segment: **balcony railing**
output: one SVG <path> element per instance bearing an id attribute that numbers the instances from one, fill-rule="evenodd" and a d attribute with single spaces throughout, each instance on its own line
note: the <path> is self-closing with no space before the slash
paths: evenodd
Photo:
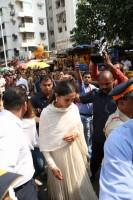
<path id="1" fill-rule="evenodd" d="M 19 26 L 19 31 L 22 32 L 35 32 L 34 26 L 33 23 L 21 23 Z"/>
<path id="2" fill-rule="evenodd" d="M 18 12 L 18 17 L 33 17 L 33 11 L 31 10 L 23 10 Z"/>
<path id="3" fill-rule="evenodd" d="M 26 39 L 22 41 L 21 46 L 22 47 L 37 47 L 39 45 L 36 44 L 34 39 Z"/>

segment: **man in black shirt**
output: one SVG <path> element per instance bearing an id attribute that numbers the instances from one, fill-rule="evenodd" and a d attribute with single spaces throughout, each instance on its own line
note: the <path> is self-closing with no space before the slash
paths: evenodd
<path id="1" fill-rule="evenodd" d="M 44 107 L 45 109 L 49 103 L 49 99 L 51 96 L 53 88 L 53 82 L 51 78 L 46 75 L 45 75 L 41 77 L 40 82 L 40 91 L 34 95 L 31 99 L 32 105 L 35 111 L 36 116 L 39 118 L 41 113 Z M 44 172 L 44 168 L 45 162 L 43 156 L 38 147 L 36 147 L 32 152 L 33 159 L 35 170 L 35 177 L 41 174 L 41 172 Z M 39 124 L 38 122 L 36 123 L 37 129 L 38 130 L 39 128 Z"/>
<path id="2" fill-rule="evenodd" d="M 49 99 L 51 96 L 52 91 L 53 87 L 53 83 L 51 78 L 46 75 L 45 74 L 42 78 L 41 76 L 40 83 L 40 92 L 39 92 L 32 97 L 31 100 L 33 106 L 35 110 L 37 118 L 38 117 L 40 117 L 41 112 L 43 109 L 44 108 L 49 104 Z"/>
<path id="3" fill-rule="evenodd" d="M 103 157 L 103 148 L 105 140 L 105 135 L 103 130 L 108 117 L 111 114 L 116 110 L 116 105 L 112 98 L 113 97 L 108 96 L 108 93 L 112 90 L 114 81 L 112 73 L 109 71 L 104 71 L 99 74 L 99 81 L 98 79 L 99 85 L 100 90 L 93 90 L 85 95 L 80 97 L 80 101 L 83 103 L 93 103 L 93 127 L 92 146 L 92 155 L 90 165 L 91 170 L 92 174 L 92 178 L 94 178 L 101 164 Z"/>

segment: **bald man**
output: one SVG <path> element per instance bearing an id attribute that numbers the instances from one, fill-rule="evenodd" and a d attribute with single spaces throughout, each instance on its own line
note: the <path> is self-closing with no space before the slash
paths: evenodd
<path id="1" fill-rule="evenodd" d="M 80 101 L 83 103 L 93 103 L 93 126 L 92 145 L 92 153 L 90 165 L 92 176 L 91 178 L 92 180 L 93 181 L 98 170 L 101 165 L 101 164 L 103 157 L 103 148 L 105 140 L 104 127 L 107 120 L 110 114 L 112 114 L 116 109 L 116 104 L 113 100 L 111 96 L 108 95 L 108 93 L 112 90 L 114 82 L 114 79 L 112 73 L 109 71 L 105 70 L 100 73 L 98 79 L 99 86 L 99 90 L 93 90 L 85 95 L 80 97 Z"/>

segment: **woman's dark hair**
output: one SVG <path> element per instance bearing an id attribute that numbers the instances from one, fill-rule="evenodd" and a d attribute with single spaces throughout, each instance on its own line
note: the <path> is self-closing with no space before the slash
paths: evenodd
<path id="1" fill-rule="evenodd" d="M 45 81 L 46 82 L 50 80 L 52 81 L 52 78 L 50 76 L 46 75 L 41 75 L 40 78 L 40 85 L 42 81 Z"/>
<path id="2" fill-rule="evenodd" d="M 3 96 L 3 104 L 5 109 L 10 110 L 15 109 L 15 110 L 20 108 L 26 101 L 27 103 L 28 98 L 26 92 L 26 90 L 21 87 L 17 86 L 13 87 L 12 87 L 6 90 Z"/>
<path id="3" fill-rule="evenodd" d="M 51 103 L 56 99 L 55 93 L 56 94 L 59 96 L 65 96 L 73 92 L 77 92 L 77 90 L 76 85 L 72 82 L 68 80 L 62 80 L 64 81 L 59 81 L 55 87 L 53 93 L 53 94 L 50 100 L 50 104 Z"/>
<path id="4" fill-rule="evenodd" d="M 85 71 L 84 73 L 83 71 L 83 77 L 87 75 L 91 75 L 89 71 Z"/>
<path id="5" fill-rule="evenodd" d="M 27 118 L 27 119 L 35 117 L 35 113 L 31 103 L 31 101 L 32 100 L 28 99 L 27 104 L 27 110 L 23 117 L 23 118 Z"/>

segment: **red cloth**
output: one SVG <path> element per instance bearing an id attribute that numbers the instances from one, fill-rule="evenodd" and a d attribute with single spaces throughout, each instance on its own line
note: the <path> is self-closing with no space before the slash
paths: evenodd
<path id="1" fill-rule="evenodd" d="M 113 67 L 112 69 L 111 67 L 111 71 L 113 75 L 114 79 L 114 86 L 115 86 L 123 82 L 126 82 L 128 79 L 123 73 L 122 71 L 114 66 Z M 91 73 L 92 79 L 93 81 L 97 81 L 98 79 L 99 72 L 98 67 L 98 65 L 93 64 L 93 66 L 91 66 Z"/>

